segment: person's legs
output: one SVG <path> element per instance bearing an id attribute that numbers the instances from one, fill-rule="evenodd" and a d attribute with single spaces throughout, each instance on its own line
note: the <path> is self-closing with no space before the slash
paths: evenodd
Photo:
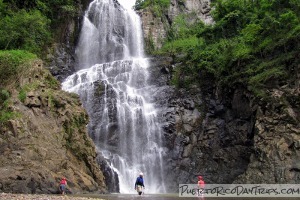
<path id="1" fill-rule="evenodd" d="M 63 184 L 61 185 L 60 186 L 60 190 L 62 195 L 66 194 L 65 193 L 65 185 Z"/>
<path id="2" fill-rule="evenodd" d="M 140 196 L 142 193 L 142 186 L 138 185 L 137 187 L 137 191 Z"/>

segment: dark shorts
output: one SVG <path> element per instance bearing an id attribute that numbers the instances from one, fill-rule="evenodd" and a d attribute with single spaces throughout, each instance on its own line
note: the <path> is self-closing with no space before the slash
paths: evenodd
<path id="1" fill-rule="evenodd" d="M 61 191 L 65 191 L 66 189 L 66 185 L 65 184 L 61 184 L 59 187 Z"/>

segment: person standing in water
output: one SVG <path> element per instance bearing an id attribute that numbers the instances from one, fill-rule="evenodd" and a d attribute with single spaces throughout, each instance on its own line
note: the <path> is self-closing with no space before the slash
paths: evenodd
<path id="1" fill-rule="evenodd" d="M 65 195 L 66 191 L 67 183 L 67 181 L 65 177 L 63 177 L 60 182 L 59 189 L 62 195 Z"/>
<path id="2" fill-rule="evenodd" d="M 143 173 L 141 173 L 140 172 L 139 177 L 137 177 L 135 184 L 135 190 L 139 193 L 137 194 L 141 195 L 144 188 L 145 188 L 144 183 L 143 177 Z"/>
<path id="3" fill-rule="evenodd" d="M 204 200 L 204 195 L 205 183 L 202 176 L 198 176 L 198 183 L 197 181 L 198 187 L 198 192 L 199 190 L 198 195 L 198 197 L 199 195 L 201 199 Z"/>

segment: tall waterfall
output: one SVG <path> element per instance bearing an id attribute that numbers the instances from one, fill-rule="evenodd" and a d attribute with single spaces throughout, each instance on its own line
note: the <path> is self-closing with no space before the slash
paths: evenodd
<path id="1" fill-rule="evenodd" d="M 115 0 L 94 0 L 90 5 L 85 15 L 80 37 L 76 51 L 77 63 L 77 72 L 66 79 L 62 84 L 64 90 L 79 94 L 85 108 L 89 114 L 90 120 L 88 126 L 89 134 L 94 141 L 98 150 L 110 161 L 111 167 L 117 171 L 119 177 L 120 189 L 120 193 L 134 193 L 134 184 L 137 177 L 140 172 L 144 173 L 145 184 L 147 193 L 161 193 L 165 192 L 163 165 L 163 156 L 164 152 L 161 143 L 161 132 L 156 115 L 156 111 L 151 101 L 151 95 L 149 93 L 151 86 L 147 82 L 149 64 L 143 53 L 143 40 L 140 20 L 137 14 L 132 10 L 124 7 Z"/>

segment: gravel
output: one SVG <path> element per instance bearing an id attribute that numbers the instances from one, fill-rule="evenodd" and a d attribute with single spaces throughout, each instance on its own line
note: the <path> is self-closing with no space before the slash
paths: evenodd
<path id="1" fill-rule="evenodd" d="M 5 193 L 1 193 L 0 196 L 0 200 L 104 200 L 99 198 L 83 197 L 77 197 L 66 195 L 50 195 L 38 194 L 40 195 L 34 194 L 17 194 Z"/>

